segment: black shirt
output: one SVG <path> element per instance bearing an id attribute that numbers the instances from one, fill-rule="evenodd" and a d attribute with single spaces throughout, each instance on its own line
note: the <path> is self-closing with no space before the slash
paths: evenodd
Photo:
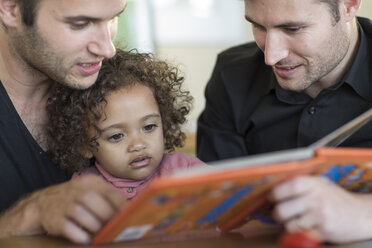
<path id="1" fill-rule="evenodd" d="M 358 18 L 360 25 L 360 44 L 355 58 L 352 65 L 341 81 L 335 86 L 322 90 L 314 100 L 305 93 L 289 91 L 280 87 L 271 68 L 264 63 L 264 56 L 255 43 L 250 43 L 229 49 L 219 55 L 216 66 L 206 89 L 206 106 L 198 121 L 197 144 L 197 156 L 204 161 L 210 161 L 298 147 L 306 146 L 316 141 L 367 110 L 372 106 L 372 24 L 368 19 Z M 372 147 L 372 123 L 369 123 L 345 141 L 341 146 Z"/>
<path id="2" fill-rule="evenodd" d="M 7 209 L 16 201 L 22 197 L 36 190 L 70 179 L 71 174 L 59 169 L 51 162 L 49 154 L 44 152 L 33 138 L 19 116 L 14 107 L 1 82 L 0 83 L 0 166 L 1 170 L 0 177 L 0 211 Z"/>

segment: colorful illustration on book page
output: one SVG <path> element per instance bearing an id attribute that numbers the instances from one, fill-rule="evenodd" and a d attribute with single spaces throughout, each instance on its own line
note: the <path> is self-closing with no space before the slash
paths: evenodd
<path id="1" fill-rule="evenodd" d="M 367 162 L 352 163 L 342 164 L 336 164 L 329 166 L 326 170 L 322 172 L 322 175 L 330 179 L 334 182 L 353 192 L 368 193 L 372 193 L 372 163 L 367 161 Z"/>

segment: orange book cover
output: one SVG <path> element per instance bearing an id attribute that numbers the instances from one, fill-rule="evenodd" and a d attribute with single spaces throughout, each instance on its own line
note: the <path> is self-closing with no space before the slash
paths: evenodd
<path id="1" fill-rule="evenodd" d="M 259 166 L 251 166 L 234 170 L 213 172 L 196 175 L 181 176 L 160 178 L 155 181 L 144 191 L 128 205 L 95 236 L 93 243 L 95 244 L 147 238 L 155 236 L 168 235 L 175 233 L 212 229 L 218 232 L 225 232 L 237 227 L 246 221 L 251 214 L 266 202 L 266 194 L 274 185 L 284 180 L 299 174 L 307 174 L 312 173 L 325 176 L 337 183 L 350 190 L 364 192 L 372 190 L 372 149 L 344 148 L 320 148 L 312 159 Z"/>
<path id="2" fill-rule="evenodd" d="M 196 235 L 208 230 L 216 235 L 221 232 L 226 232 L 239 226 L 249 220 L 258 211 L 267 206 L 266 196 L 273 186 L 283 181 L 300 174 L 315 174 L 324 176 L 349 190 L 359 192 L 372 192 L 372 149 L 364 148 L 346 148 L 326 147 L 337 145 L 372 118 L 372 111 L 367 111 L 367 113 L 351 121 L 319 141 L 313 146 L 216 162 L 207 168 L 197 168 L 180 172 L 174 175 L 156 179 L 136 198 L 123 208 L 121 212 L 110 221 L 93 239 L 93 244 L 97 244 L 160 237 L 167 237 L 174 234 Z"/>

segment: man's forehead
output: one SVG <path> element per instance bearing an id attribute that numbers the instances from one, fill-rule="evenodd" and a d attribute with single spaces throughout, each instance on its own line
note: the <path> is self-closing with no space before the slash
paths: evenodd
<path id="1" fill-rule="evenodd" d="M 89 16 L 93 18 L 102 18 L 115 16 L 120 14 L 125 8 L 126 4 L 126 0 L 65 0 L 40 0 L 39 7 L 41 9 L 46 9 L 51 10 L 55 14 L 74 16 Z"/>
<path id="2" fill-rule="evenodd" d="M 282 23 L 301 22 L 305 22 L 308 20 L 312 20 L 316 13 L 313 12 L 319 12 L 319 8 L 321 8 L 321 5 L 318 0 L 256 0 L 245 0 L 245 16 L 248 21 L 253 22 L 260 20 L 271 21 Z M 313 3 L 318 2 L 318 5 Z"/>

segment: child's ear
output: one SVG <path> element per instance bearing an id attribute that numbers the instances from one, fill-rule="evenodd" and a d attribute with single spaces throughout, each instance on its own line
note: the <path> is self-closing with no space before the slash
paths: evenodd
<path id="1" fill-rule="evenodd" d="M 80 151 L 81 155 L 88 159 L 90 159 L 94 156 L 90 149 L 89 148 L 85 148 Z"/>
<path id="2" fill-rule="evenodd" d="M 88 151 L 84 153 L 84 157 L 88 158 L 89 159 L 93 158 L 93 153 L 89 151 Z"/>

